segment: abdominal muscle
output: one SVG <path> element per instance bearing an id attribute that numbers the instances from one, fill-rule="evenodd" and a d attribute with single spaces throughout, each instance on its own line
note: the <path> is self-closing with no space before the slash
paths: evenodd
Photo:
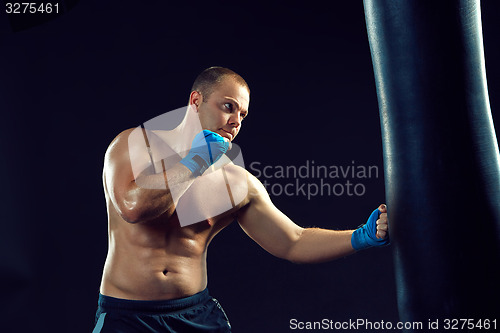
<path id="1" fill-rule="evenodd" d="M 112 207 L 108 206 L 109 226 L 109 248 L 102 279 L 100 291 L 103 295 L 124 299 L 139 300 L 165 300 L 186 297 L 197 293 L 205 289 L 207 285 L 206 252 L 209 243 L 215 234 L 232 221 L 232 217 L 228 216 L 209 223 L 205 221 L 181 228 L 175 214 L 167 221 L 161 216 L 154 221 L 149 221 L 145 223 L 131 224 L 123 220 Z"/>

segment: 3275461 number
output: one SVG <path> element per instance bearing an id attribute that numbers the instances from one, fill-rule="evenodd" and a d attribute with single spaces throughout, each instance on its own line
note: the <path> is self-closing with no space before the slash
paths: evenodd
<path id="1" fill-rule="evenodd" d="M 496 330 L 497 326 L 497 320 L 483 319 L 476 320 L 472 319 L 445 319 L 443 325 L 444 323 L 443 329 L 458 330 L 463 330 L 468 329 L 466 330 L 479 329 L 489 330 L 491 329 Z"/>
<path id="2" fill-rule="evenodd" d="M 7 14 L 27 14 L 44 13 L 48 14 L 55 13 L 59 13 L 59 3 L 40 3 L 18 2 L 12 2 L 14 3 L 7 2 L 5 8 Z"/>

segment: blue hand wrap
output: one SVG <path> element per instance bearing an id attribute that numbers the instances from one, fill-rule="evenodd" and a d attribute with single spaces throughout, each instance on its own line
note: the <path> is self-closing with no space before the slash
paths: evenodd
<path id="1" fill-rule="evenodd" d="M 381 213 L 378 208 L 373 211 L 368 220 L 363 226 L 355 230 L 352 235 L 351 239 L 351 243 L 352 247 L 356 250 L 360 250 L 375 246 L 383 246 L 389 244 L 389 236 L 384 239 L 380 239 L 376 237 L 377 227 L 376 223 Z"/>
<path id="2" fill-rule="evenodd" d="M 184 165 L 196 176 L 200 176 L 207 168 L 218 160 L 225 153 L 226 153 L 229 147 L 229 142 L 226 142 L 223 137 L 216 133 L 208 130 L 203 130 L 194 137 L 191 148 L 187 156 L 179 162 Z"/>

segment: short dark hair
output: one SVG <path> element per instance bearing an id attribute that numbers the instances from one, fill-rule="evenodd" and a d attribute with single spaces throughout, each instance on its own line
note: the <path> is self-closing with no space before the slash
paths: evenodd
<path id="1" fill-rule="evenodd" d="M 249 86 L 246 82 L 240 75 L 233 71 L 227 68 L 215 66 L 206 69 L 199 74 L 195 80 L 191 89 L 191 92 L 196 91 L 200 92 L 203 96 L 204 99 L 208 99 L 217 86 L 227 77 L 229 77 L 244 87 L 250 92 Z"/>

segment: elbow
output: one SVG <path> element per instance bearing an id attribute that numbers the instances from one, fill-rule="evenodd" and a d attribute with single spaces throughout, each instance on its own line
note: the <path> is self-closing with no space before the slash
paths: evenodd
<path id="1" fill-rule="evenodd" d="M 137 214 L 129 212 L 122 214 L 121 215 L 122 219 L 128 223 L 133 224 L 139 223 L 141 220 L 141 218 Z"/>
<path id="2" fill-rule="evenodd" d="M 123 220 L 129 223 L 133 224 L 141 222 L 143 219 L 143 212 L 139 209 L 139 205 L 134 201 L 128 201 L 124 200 L 123 205 L 119 208 L 119 213 Z"/>
<path id="3" fill-rule="evenodd" d="M 130 224 L 135 224 L 140 222 L 141 221 L 140 217 L 136 214 L 128 212 L 120 214 L 121 216 L 124 221 Z"/>
<path id="4" fill-rule="evenodd" d="M 293 264 L 298 265 L 306 264 L 306 262 L 300 260 L 288 259 L 289 262 Z"/>
<path id="5" fill-rule="evenodd" d="M 163 215 L 168 218 L 172 215 L 174 210 L 171 205 L 165 207 L 159 206 L 155 206 L 149 205 L 144 202 L 132 201 L 125 201 L 122 206 L 120 212 L 122 219 L 129 223 L 134 224 L 149 221 Z"/>
<path id="6" fill-rule="evenodd" d="M 291 263 L 298 265 L 306 264 L 310 263 L 301 256 L 292 254 L 288 254 L 284 259 L 285 259 Z"/>
<path id="7" fill-rule="evenodd" d="M 300 243 L 303 233 L 305 229 L 301 228 L 295 232 L 295 236 L 290 243 L 288 249 L 282 257 L 284 259 L 294 264 L 305 264 L 309 263 L 304 253 L 303 254 L 304 249 L 301 249 Z"/>

